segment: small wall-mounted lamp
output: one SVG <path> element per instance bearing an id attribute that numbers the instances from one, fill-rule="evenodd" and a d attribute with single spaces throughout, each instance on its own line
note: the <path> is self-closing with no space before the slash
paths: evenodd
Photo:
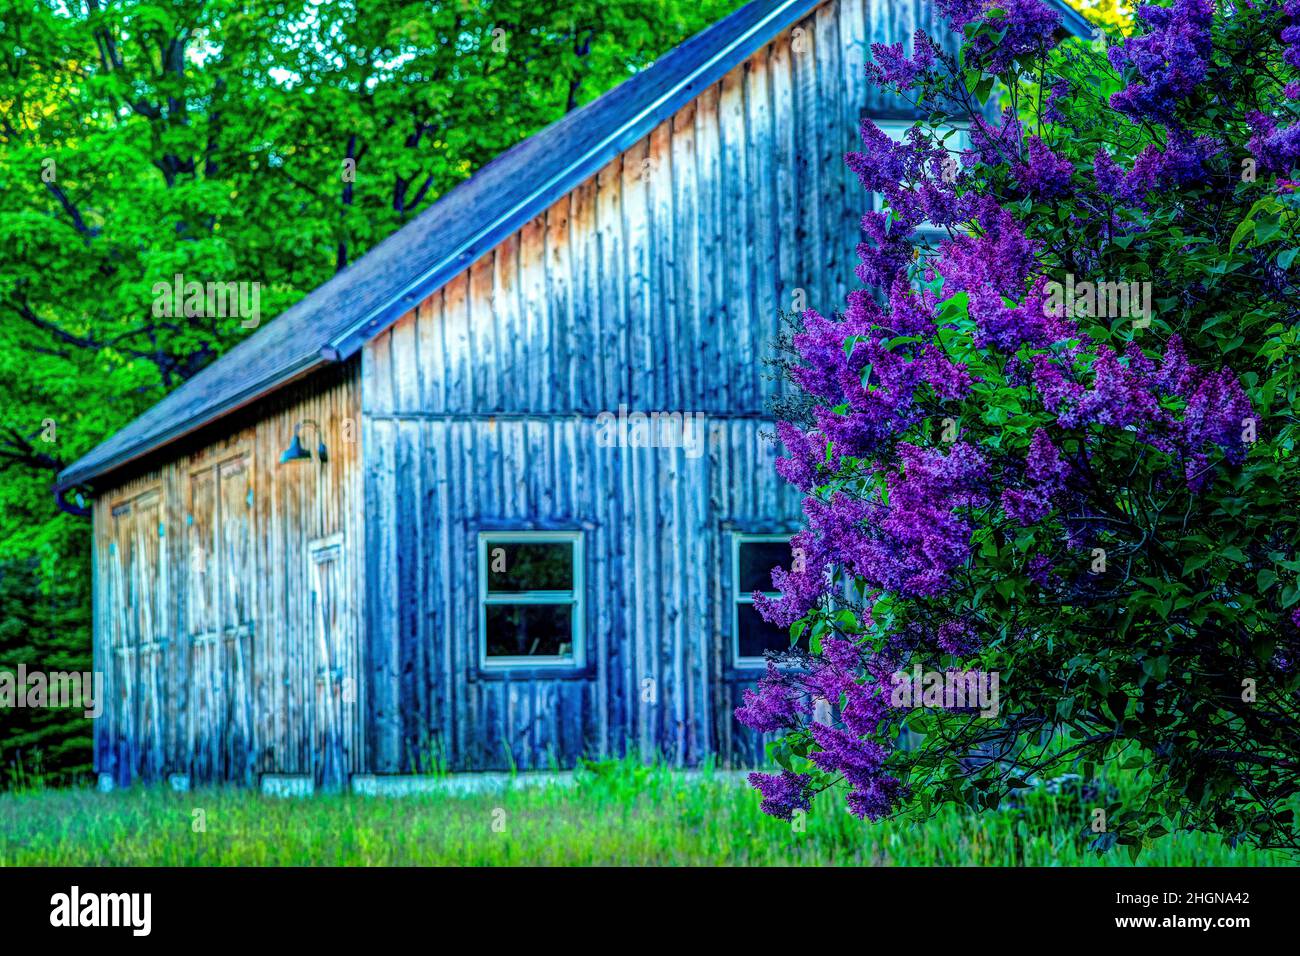
<path id="1" fill-rule="evenodd" d="M 283 452 L 280 457 L 280 464 L 292 462 L 307 461 L 311 460 L 312 456 L 311 452 L 304 447 L 300 439 L 300 429 L 309 425 L 315 428 L 318 436 L 318 444 L 315 455 L 322 464 L 328 461 L 327 450 L 320 427 L 314 420 L 306 419 L 295 425 L 291 443 Z"/>

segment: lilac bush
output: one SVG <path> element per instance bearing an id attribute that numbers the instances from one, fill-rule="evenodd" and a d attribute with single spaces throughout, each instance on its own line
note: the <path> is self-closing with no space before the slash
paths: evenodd
<path id="1" fill-rule="evenodd" d="M 927 812 L 945 801 L 989 809 L 1038 778 L 1120 765 L 1148 781 L 1146 801 L 1080 817 L 1080 832 L 1100 850 L 1123 844 L 1133 853 L 1164 832 L 1195 828 L 1266 846 L 1300 847 L 1294 816 L 1300 754 L 1300 477 L 1295 462 L 1299 306 L 1290 267 L 1300 250 L 1295 185 L 1300 157 L 1300 0 L 1184 1 L 1140 8 L 1132 36 L 1062 44 L 1056 14 L 1036 0 L 938 0 L 962 51 L 919 33 L 910 45 L 875 46 L 868 80 L 908 97 L 920 118 L 901 143 L 866 121 L 848 165 L 884 206 L 863 216 L 856 289 L 836 316 L 801 315 L 787 372 L 804 400 L 779 426 L 781 476 L 804 492 L 807 525 L 791 543 L 803 560 L 772 575 L 779 599 L 754 595 L 760 613 L 811 648 L 776 659 L 736 715 L 755 730 L 782 735 L 770 749 L 781 773 L 752 775 L 766 812 L 785 818 L 836 792 L 860 818 Z M 1002 700 L 994 716 L 964 706 L 902 706 L 893 693 L 901 673 L 917 669 L 999 674 Z"/>

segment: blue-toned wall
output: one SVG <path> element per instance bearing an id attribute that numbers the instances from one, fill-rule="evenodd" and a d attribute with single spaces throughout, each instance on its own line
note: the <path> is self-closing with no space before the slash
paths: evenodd
<path id="1" fill-rule="evenodd" d="M 871 203 L 840 159 L 857 145 L 856 120 L 869 106 L 863 73 L 871 41 L 907 39 L 931 10 L 928 3 L 829 0 L 675 115 L 366 346 L 362 368 L 372 761 L 379 772 L 408 772 L 434 747 L 454 769 L 571 764 L 578 755 L 618 753 L 629 744 L 690 764 L 714 752 L 733 763 L 753 760 L 762 744 L 730 716 L 756 671 L 736 669 L 732 657 L 731 533 L 790 530 L 798 525 L 800 499 L 775 473 L 768 400 L 778 387 L 761 361 L 778 332 L 781 309 L 837 310 L 852 282 L 859 220 Z M 586 659 L 567 671 L 487 672 L 479 666 L 476 537 L 483 528 L 579 528 L 585 537 Z M 633 411 L 705 412 L 708 449 L 695 459 L 678 449 L 601 447 L 595 418 L 622 405 Z M 897 108 L 876 102 L 869 109 L 882 115 Z"/>

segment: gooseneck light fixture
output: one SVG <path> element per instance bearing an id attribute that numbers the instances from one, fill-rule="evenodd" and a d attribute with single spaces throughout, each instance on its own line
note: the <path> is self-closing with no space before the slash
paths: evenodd
<path id="1" fill-rule="evenodd" d="M 318 445 L 316 451 L 316 456 L 320 463 L 324 464 L 328 460 L 327 449 L 323 439 L 323 434 L 321 428 L 314 420 L 306 419 L 295 425 L 290 445 L 282 453 L 280 457 L 281 464 L 311 460 L 312 454 L 302 443 L 300 439 L 300 430 L 306 426 L 315 428 L 318 438 Z"/>

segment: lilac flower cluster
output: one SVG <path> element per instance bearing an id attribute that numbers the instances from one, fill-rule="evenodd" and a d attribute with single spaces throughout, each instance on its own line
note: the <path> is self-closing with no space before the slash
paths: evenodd
<path id="1" fill-rule="evenodd" d="M 1300 0 L 1286 0 L 1284 7 L 1284 13 L 1290 22 L 1282 31 L 1280 37 L 1285 45 L 1283 56 L 1284 62 L 1296 69 L 1300 69 Z M 1299 97 L 1292 95 L 1291 89 L 1288 85 L 1287 92 L 1288 98 L 1294 99 Z"/>
<path id="2" fill-rule="evenodd" d="M 890 222 L 900 224 L 897 232 L 886 231 L 884 214 L 873 213 L 864 218 L 863 227 L 876 246 L 883 246 L 890 240 L 906 239 L 910 229 L 923 222 L 936 226 L 945 226 L 964 221 L 971 216 L 972 206 L 963 197 L 964 179 L 946 173 L 958 164 L 943 143 L 934 140 L 920 125 L 910 129 L 901 143 L 896 142 L 873 122 L 865 121 L 859 129 L 864 151 L 847 154 L 846 161 L 866 190 L 883 194 L 891 209 Z M 886 259 L 884 269 L 874 270 L 869 278 L 859 271 L 859 277 L 868 285 L 889 285 L 879 279 L 907 266 L 911 253 L 904 260 Z"/>
<path id="3" fill-rule="evenodd" d="M 797 570 L 774 569 L 772 573 L 773 586 L 781 593 L 775 600 L 756 590 L 753 595 L 756 607 L 764 618 L 780 627 L 788 627 L 805 616 L 830 589 L 831 580 L 826 568 L 832 561 L 832 556 L 827 553 L 828 540 L 821 538 L 813 530 L 807 529 L 796 534 L 791 540 L 792 549 L 799 549 L 805 556 L 803 569 Z"/>
<path id="4" fill-rule="evenodd" d="M 1052 512 L 1054 502 L 1065 489 L 1070 470 L 1068 464 L 1062 459 L 1059 451 L 1051 441 L 1045 429 L 1040 428 L 1035 431 L 1025 463 L 1026 484 L 1022 487 L 1004 489 L 1001 499 L 1003 509 L 1010 518 L 1023 526 L 1040 523 Z"/>
<path id="5" fill-rule="evenodd" d="M 810 753 L 810 761 L 819 770 L 850 785 L 846 800 L 851 811 L 860 817 L 876 820 L 888 814 L 905 794 L 901 782 L 884 770 L 890 748 L 872 738 L 891 710 L 883 689 L 888 674 L 879 661 L 867 661 L 859 647 L 849 640 L 832 636 L 825 639 L 821 654 L 808 669 L 781 671 L 770 663 L 767 675 L 760 681 L 757 693 L 747 691 L 744 704 L 735 715 L 749 726 L 765 732 L 792 731 L 806 734 L 818 749 Z M 788 820 L 796 810 L 808 809 L 812 784 L 812 776 L 787 770 L 777 774 L 753 773 L 749 780 L 761 792 L 763 812 Z M 804 721 L 813 710 L 807 702 L 815 700 L 831 705 L 843 726 L 837 727 L 815 720 Z"/>
<path id="6" fill-rule="evenodd" d="M 1073 165 L 1069 160 L 1059 157 L 1048 148 L 1041 138 L 1035 135 L 1028 139 L 1028 156 L 1026 161 L 1017 165 L 1014 170 L 1015 178 L 1030 195 L 1038 199 L 1049 200 L 1069 193 L 1070 179 L 1073 172 Z"/>
<path id="7" fill-rule="evenodd" d="M 1094 425 L 1133 433 L 1138 439 L 1180 460 L 1189 491 L 1200 492 L 1213 475 L 1211 454 L 1218 453 L 1230 464 L 1241 463 L 1248 450 L 1245 425 L 1256 415 L 1236 376 L 1230 368 L 1199 372 L 1189 365 L 1179 337 L 1173 336 L 1168 344 L 1160 366 L 1131 344 L 1122 358 L 1106 345 L 1097 348 L 1093 362 L 1091 388 L 1075 382 L 1058 360 L 1045 353 L 1034 356 L 1034 380 L 1046 406 L 1066 429 Z M 1181 417 L 1166 406 L 1183 406 Z"/>
<path id="8" fill-rule="evenodd" d="M 963 234 L 943 241 L 939 247 L 940 259 L 934 266 L 936 273 L 944 279 L 944 299 L 950 298 L 960 291 L 971 293 L 992 293 L 1018 300 L 1024 297 L 1026 281 L 1036 268 L 1037 247 L 1026 236 L 1022 226 L 1013 214 L 987 197 L 978 204 L 973 218 L 980 231 L 976 234 Z"/>
<path id="9" fill-rule="evenodd" d="M 978 115 L 972 118 L 970 126 L 970 148 L 962 155 L 963 164 L 968 167 L 995 166 L 1004 161 L 1010 162 L 1018 159 L 1023 140 L 1023 126 L 1011 109 L 1007 107 L 1000 115 L 997 122 L 993 123 Z"/>
<path id="10" fill-rule="evenodd" d="M 966 49 L 966 63 L 980 62 L 988 73 L 1001 74 L 1012 69 L 1017 60 L 1024 60 L 1040 54 L 1055 44 L 1055 34 L 1060 24 L 1060 15 L 1038 0 L 938 0 L 937 5 L 941 13 L 955 30 L 961 31 L 969 25 L 988 25 L 992 30 L 977 33 Z"/>
<path id="11" fill-rule="evenodd" d="M 1011 71 L 1017 62 L 1034 58 L 1054 46 L 1056 32 L 1060 25 L 1060 14 L 1038 0 L 998 0 L 989 6 L 982 19 L 997 29 L 998 39 L 985 35 L 977 36 L 968 49 L 967 62 L 982 62 L 987 73 L 1002 74 Z"/>
<path id="12" fill-rule="evenodd" d="M 1058 123 L 1062 121 L 1063 117 L 1060 111 L 1060 103 L 1065 100 L 1070 92 L 1070 85 L 1067 80 L 1062 79 L 1057 81 L 1050 87 L 1044 103 L 1042 119 L 1046 123 Z"/>
<path id="13" fill-rule="evenodd" d="M 750 783 L 759 791 L 762 797 L 760 808 L 762 812 L 780 819 L 791 820 L 795 811 L 806 811 L 811 808 L 810 778 L 809 774 L 798 774 L 788 770 L 777 774 L 769 774 L 758 772 L 751 773 L 748 778 Z"/>
<path id="14" fill-rule="evenodd" d="M 1277 119 L 1257 111 L 1252 114 L 1250 118 L 1253 135 L 1247 145 L 1262 171 L 1285 174 L 1300 166 L 1300 122 L 1282 126 Z"/>
<path id="15" fill-rule="evenodd" d="M 957 441 L 946 456 L 937 449 L 899 443 L 896 450 L 902 462 L 902 472 L 888 477 L 888 506 L 881 506 L 875 513 L 875 534 L 852 563 L 861 578 L 897 594 L 918 596 L 939 594 L 951 585 L 951 576 L 968 555 L 973 522 L 962 510 L 979 507 L 988 502 L 988 465 L 976 447 Z"/>
<path id="16" fill-rule="evenodd" d="M 1021 527 L 1043 527 L 1069 550 L 1089 547 L 1096 533 L 1086 522 L 1093 455 L 1137 443 L 1159 482 L 1202 493 L 1222 466 L 1240 464 L 1249 449 L 1245 426 L 1256 413 L 1233 370 L 1196 368 L 1176 334 L 1150 356 L 1135 340 L 1120 349 L 1092 341 L 1073 317 L 1047 307 L 1048 264 L 1056 253 L 1029 236 L 1021 219 L 1030 202 L 1082 198 L 1064 226 L 1093 226 L 1078 219 L 1095 212 L 1113 237 L 1141 227 L 1112 207 L 1142 213 L 1162 189 L 1209 182 L 1226 142 L 1188 131 L 1174 117 L 1211 70 L 1213 0 L 1175 0 L 1170 7 L 1142 7 L 1143 31 L 1110 48 L 1110 62 L 1127 80 L 1110 105 L 1146 127 L 1156 141 L 1125 159 L 1099 149 L 1093 160 L 1093 181 L 1076 173 L 1067 143 L 1033 132 L 1008 108 L 996 123 L 975 116 L 958 177 L 947 148 L 918 124 L 899 142 L 868 121 L 859 130 L 864 149 L 845 158 L 865 190 L 885 196 L 889 211 L 864 215 L 856 273 L 862 284 L 835 318 L 808 311 L 792 343 L 800 361 L 790 376 L 814 402 L 804 422 L 777 425 L 785 451 L 776 470 L 805 495 L 806 527 L 791 542 L 805 557 L 802 568 L 772 572 L 776 598 L 754 593 L 755 605 L 765 620 L 784 628 L 828 610 L 852 581 L 854 627 L 846 632 L 835 617 L 820 616 L 821 650 L 796 668 L 770 667 L 735 715 L 757 731 L 800 735 L 808 757 L 798 769 L 750 776 L 768 813 L 787 818 L 833 781 L 847 784 L 851 812 L 872 820 L 888 814 L 908 793 L 890 759 L 897 719 L 884 691 L 892 670 L 926 656 L 978 654 L 984 646 L 978 624 L 942 605 L 966 581 L 977 529 L 990 527 L 1012 539 Z M 941 13 L 967 37 L 966 60 L 998 73 L 1051 48 L 1060 17 L 1035 0 L 937 0 Z M 933 41 L 918 35 L 907 58 L 902 44 L 875 45 L 869 75 L 880 86 L 928 85 L 940 59 Z M 1260 114 L 1250 148 L 1266 169 L 1285 172 L 1300 162 L 1300 129 Z M 1017 445 L 1002 435 L 980 439 L 978 390 L 991 385 L 1015 394 L 1016 413 L 1032 417 Z M 1023 560 L 1029 579 L 1043 589 L 1066 587 L 1071 575 L 1044 553 Z M 913 240 L 920 226 L 954 227 L 929 256 L 920 257 Z M 1071 87 L 1062 80 L 1051 84 L 1042 119 L 1056 123 Z M 934 442 L 936 420 L 960 421 L 964 411 L 978 422 Z M 928 611 L 904 624 L 891 615 L 899 601 Z M 1073 268 L 1097 267 L 1102 252 L 1080 248 Z M 872 604 L 887 595 L 891 616 L 872 616 Z M 1282 39 L 1300 50 L 1300 32 L 1288 27 Z M 1004 182 L 1005 206 L 984 185 Z M 1300 0 L 1286 0 L 1287 15 L 1300 14 Z"/>
<path id="17" fill-rule="evenodd" d="M 820 749 L 809 755 L 812 762 L 822 771 L 842 777 L 851 787 L 846 799 L 850 810 L 862 819 L 878 820 L 886 816 L 900 799 L 901 783 L 882 769 L 889 752 L 885 746 L 867 737 L 862 737 L 841 729 L 815 722 L 811 728 L 811 736 Z"/>
<path id="18" fill-rule="evenodd" d="M 1206 181 L 1210 175 L 1207 164 L 1211 158 L 1222 151 L 1224 145 L 1210 136 L 1190 138 L 1178 130 L 1171 130 L 1168 142 L 1163 150 L 1151 144 L 1144 148 L 1135 159 L 1131 170 L 1126 173 L 1106 150 L 1098 150 L 1094 158 L 1094 176 L 1099 189 L 1104 193 L 1119 200 L 1141 207 L 1147 193 L 1153 190 Z"/>
<path id="19" fill-rule="evenodd" d="M 759 680 L 756 691 L 744 690 L 742 706 L 736 710 L 736 717 L 747 726 L 764 733 L 769 733 L 793 729 L 798 726 L 800 716 L 811 713 L 812 709 L 804 697 L 778 669 L 774 663 L 768 662 L 766 676 Z"/>
<path id="20" fill-rule="evenodd" d="M 1108 54 L 1112 66 L 1129 79 L 1124 89 L 1112 95 L 1110 106 L 1135 118 L 1164 123 L 1170 120 L 1176 107 L 1205 79 L 1212 45 L 1213 0 L 1176 0 L 1171 7 L 1142 5 L 1137 14 L 1147 28 L 1144 32 L 1127 37 L 1122 44 L 1111 47 Z"/>
<path id="21" fill-rule="evenodd" d="M 871 47 L 873 62 L 867 66 L 868 75 L 881 87 L 896 86 L 909 89 L 925 74 L 933 69 L 938 52 L 929 36 L 923 30 L 917 30 L 912 38 L 913 55 L 910 59 L 905 54 L 902 41 L 892 44 L 873 43 Z"/>

